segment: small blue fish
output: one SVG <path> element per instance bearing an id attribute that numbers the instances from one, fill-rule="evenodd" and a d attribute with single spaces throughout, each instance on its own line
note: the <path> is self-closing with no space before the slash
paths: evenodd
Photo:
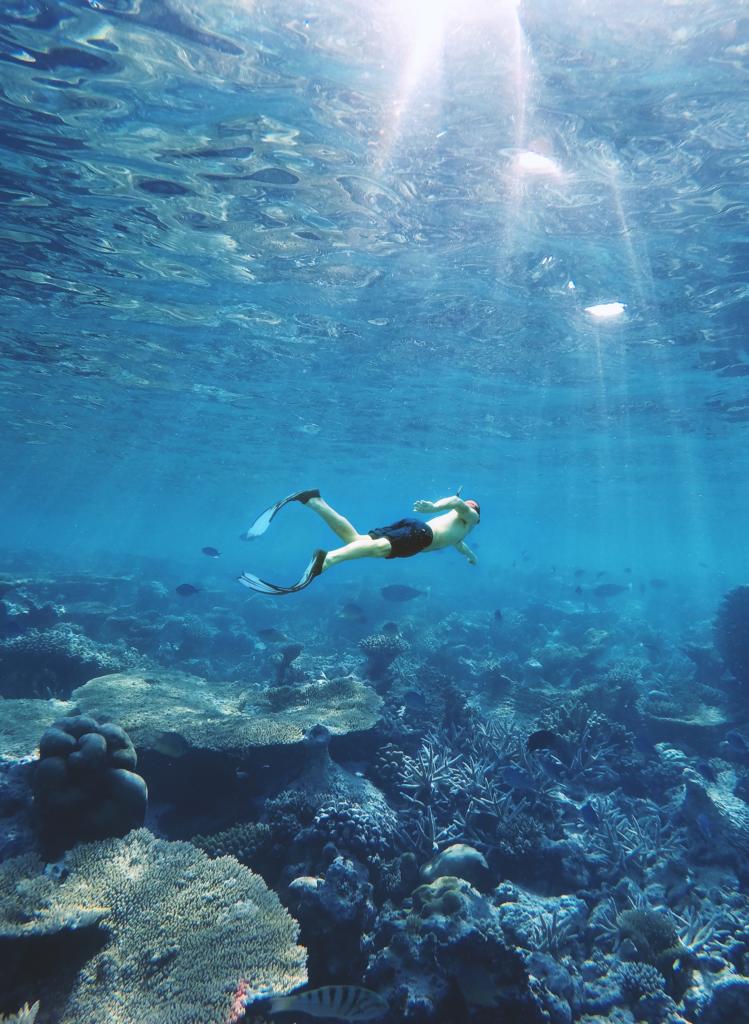
<path id="1" fill-rule="evenodd" d="M 214 547 L 210 546 L 206 546 L 201 549 L 203 554 L 209 557 L 215 558 L 220 557 L 220 552 Z"/>
<path id="2" fill-rule="evenodd" d="M 175 588 L 176 593 L 183 597 L 187 597 L 192 596 L 200 592 L 200 589 L 188 583 L 184 583 Z"/>

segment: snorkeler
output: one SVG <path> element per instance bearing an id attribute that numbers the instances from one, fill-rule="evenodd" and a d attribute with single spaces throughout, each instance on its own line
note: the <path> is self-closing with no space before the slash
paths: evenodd
<path id="1" fill-rule="evenodd" d="M 288 587 L 275 585 L 245 572 L 237 579 L 243 585 L 258 592 L 274 595 L 293 593 L 305 588 L 320 574 L 338 563 L 365 557 L 403 558 L 452 546 L 474 566 L 478 560 L 464 539 L 480 520 L 479 502 L 461 499 L 460 493 L 436 501 L 416 500 L 412 511 L 425 514 L 442 513 L 425 522 L 412 518 L 405 518 L 387 526 L 375 528 L 361 535 L 347 519 L 334 510 L 321 496 L 318 489 L 294 493 L 265 510 L 241 538 L 249 541 L 265 533 L 276 514 L 289 502 L 296 501 L 312 508 L 345 544 L 331 551 L 317 550 L 298 582 Z"/>

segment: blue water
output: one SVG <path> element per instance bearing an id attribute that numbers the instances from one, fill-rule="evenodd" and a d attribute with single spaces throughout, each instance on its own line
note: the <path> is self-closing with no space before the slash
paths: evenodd
<path id="1" fill-rule="evenodd" d="M 234 540 L 255 512 L 296 487 L 317 486 L 363 529 L 408 513 L 415 497 L 441 497 L 462 484 L 482 500 L 481 565 L 471 584 L 491 589 L 523 551 L 538 563 L 685 577 L 693 593 L 747 577 L 747 522 L 746 155 L 748 21 L 743 3 L 636 3 L 624 11 L 605 3 L 532 3 L 423 8 L 352 3 L 184 4 L 98 2 L 5 3 L 2 12 L 2 251 L 2 546 L 8 551 L 46 551 L 76 567 L 115 555 L 162 555 L 178 564 L 206 542 L 228 549 L 240 569 L 247 555 Z M 469 569 L 418 562 L 407 573 L 462 587 Z M 299 521 L 293 564 L 321 542 L 312 525 Z M 626 306 L 621 317 L 596 320 L 585 308 L 615 301 Z M 353 579 L 382 565 L 339 569 Z"/>
<path id="2" fill-rule="evenodd" d="M 749 677 L 749 334 L 749 8 L 744 0 L 233 0 L 13 0 L 0 4 L 0 957 L 0 1016 L 40 999 L 39 1024 L 162 1024 L 239 1024 L 246 1006 L 273 987 L 250 921 L 266 884 L 300 922 L 310 985 L 364 985 L 387 1008 L 385 1024 L 583 1024 L 745 1024 L 749 1019 L 749 732 L 746 693 Z M 408 559 L 363 559 L 336 566 L 293 597 L 262 597 L 237 584 L 243 570 L 283 585 L 296 581 L 315 550 L 340 544 L 312 510 L 292 502 L 255 542 L 239 539 L 262 510 L 289 493 L 314 487 L 362 533 L 411 514 L 415 500 L 446 498 L 460 489 L 481 503 L 481 521 L 468 538 L 477 566 L 449 550 Z M 37 935 L 90 868 L 96 921 L 61 915 L 49 945 Z M 456 841 L 474 844 L 473 860 L 444 872 L 432 858 Z M 19 884 L 13 857 L 33 851 L 49 862 L 71 849 L 62 867 L 26 866 Z M 299 969 L 274 985 L 277 996 L 304 982 L 301 954 L 282 950 Z M 229 890 L 200 850 L 239 857 L 221 862 L 238 889 Z M 192 884 L 190 916 L 171 913 L 173 891 Z M 128 938 L 161 913 L 157 941 Z M 187 985 L 181 975 L 215 951 L 218 959 Z M 152 880 L 181 855 L 189 857 L 161 887 Z M 644 942 L 660 920 L 674 935 Z M 400 603 L 382 587 L 414 587 Z"/>

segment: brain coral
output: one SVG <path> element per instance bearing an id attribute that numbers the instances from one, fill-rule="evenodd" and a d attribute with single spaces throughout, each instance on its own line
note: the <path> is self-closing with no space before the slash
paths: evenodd
<path id="1" fill-rule="evenodd" d="M 40 874 L 42 863 L 33 857 L 19 857 L 0 866 L 0 914 L 4 920 L 32 914 L 35 901 L 43 917 L 68 920 L 87 912 L 109 935 L 104 945 L 83 967 L 55 1019 L 60 1024 L 173 1024 L 222 1023 L 237 1015 L 237 992 L 250 997 L 259 991 L 283 994 L 306 982 L 305 950 L 296 944 L 299 928 L 260 878 L 229 856 L 212 860 L 189 843 L 160 841 L 146 830 L 136 830 L 126 837 L 79 846 L 65 857 L 67 873 L 60 881 Z"/>
<path id="2" fill-rule="evenodd" d="M 258 691 L 243 689 L 240 684 L 210 682 L 184 673 L 160 671 L 156 674 L 121 673 L 94 678 L 74 691 L 73 699 L 84 713 L 115 720 L 127 730 L 137 748 L 157 750 L 175 756 L 194 748 L 241 755 L 256 747 L 292 744 L 303 741 L 306 732 L 316 724 L 325 725 L 334 735 L 373 728 L 379 717 L 381 699 L 372 689 L 353 676 L 322 680 L 295 688 L 292 695 L 286 694 L 281 708 L 273 700 L 274 690 Z"/>

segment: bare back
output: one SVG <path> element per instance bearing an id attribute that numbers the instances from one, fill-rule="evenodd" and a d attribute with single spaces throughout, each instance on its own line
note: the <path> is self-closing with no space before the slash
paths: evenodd
<path id="1" fill-rule="evenodd" d="M 462 517 L 457 510 L 451 510 L 426 521 L 433 532 L 433 541 L 425 550 L 426 552 L 443 549 L 450 546 L 454 546 L 462 542 L 471 531 L 475 524 Z"/>

